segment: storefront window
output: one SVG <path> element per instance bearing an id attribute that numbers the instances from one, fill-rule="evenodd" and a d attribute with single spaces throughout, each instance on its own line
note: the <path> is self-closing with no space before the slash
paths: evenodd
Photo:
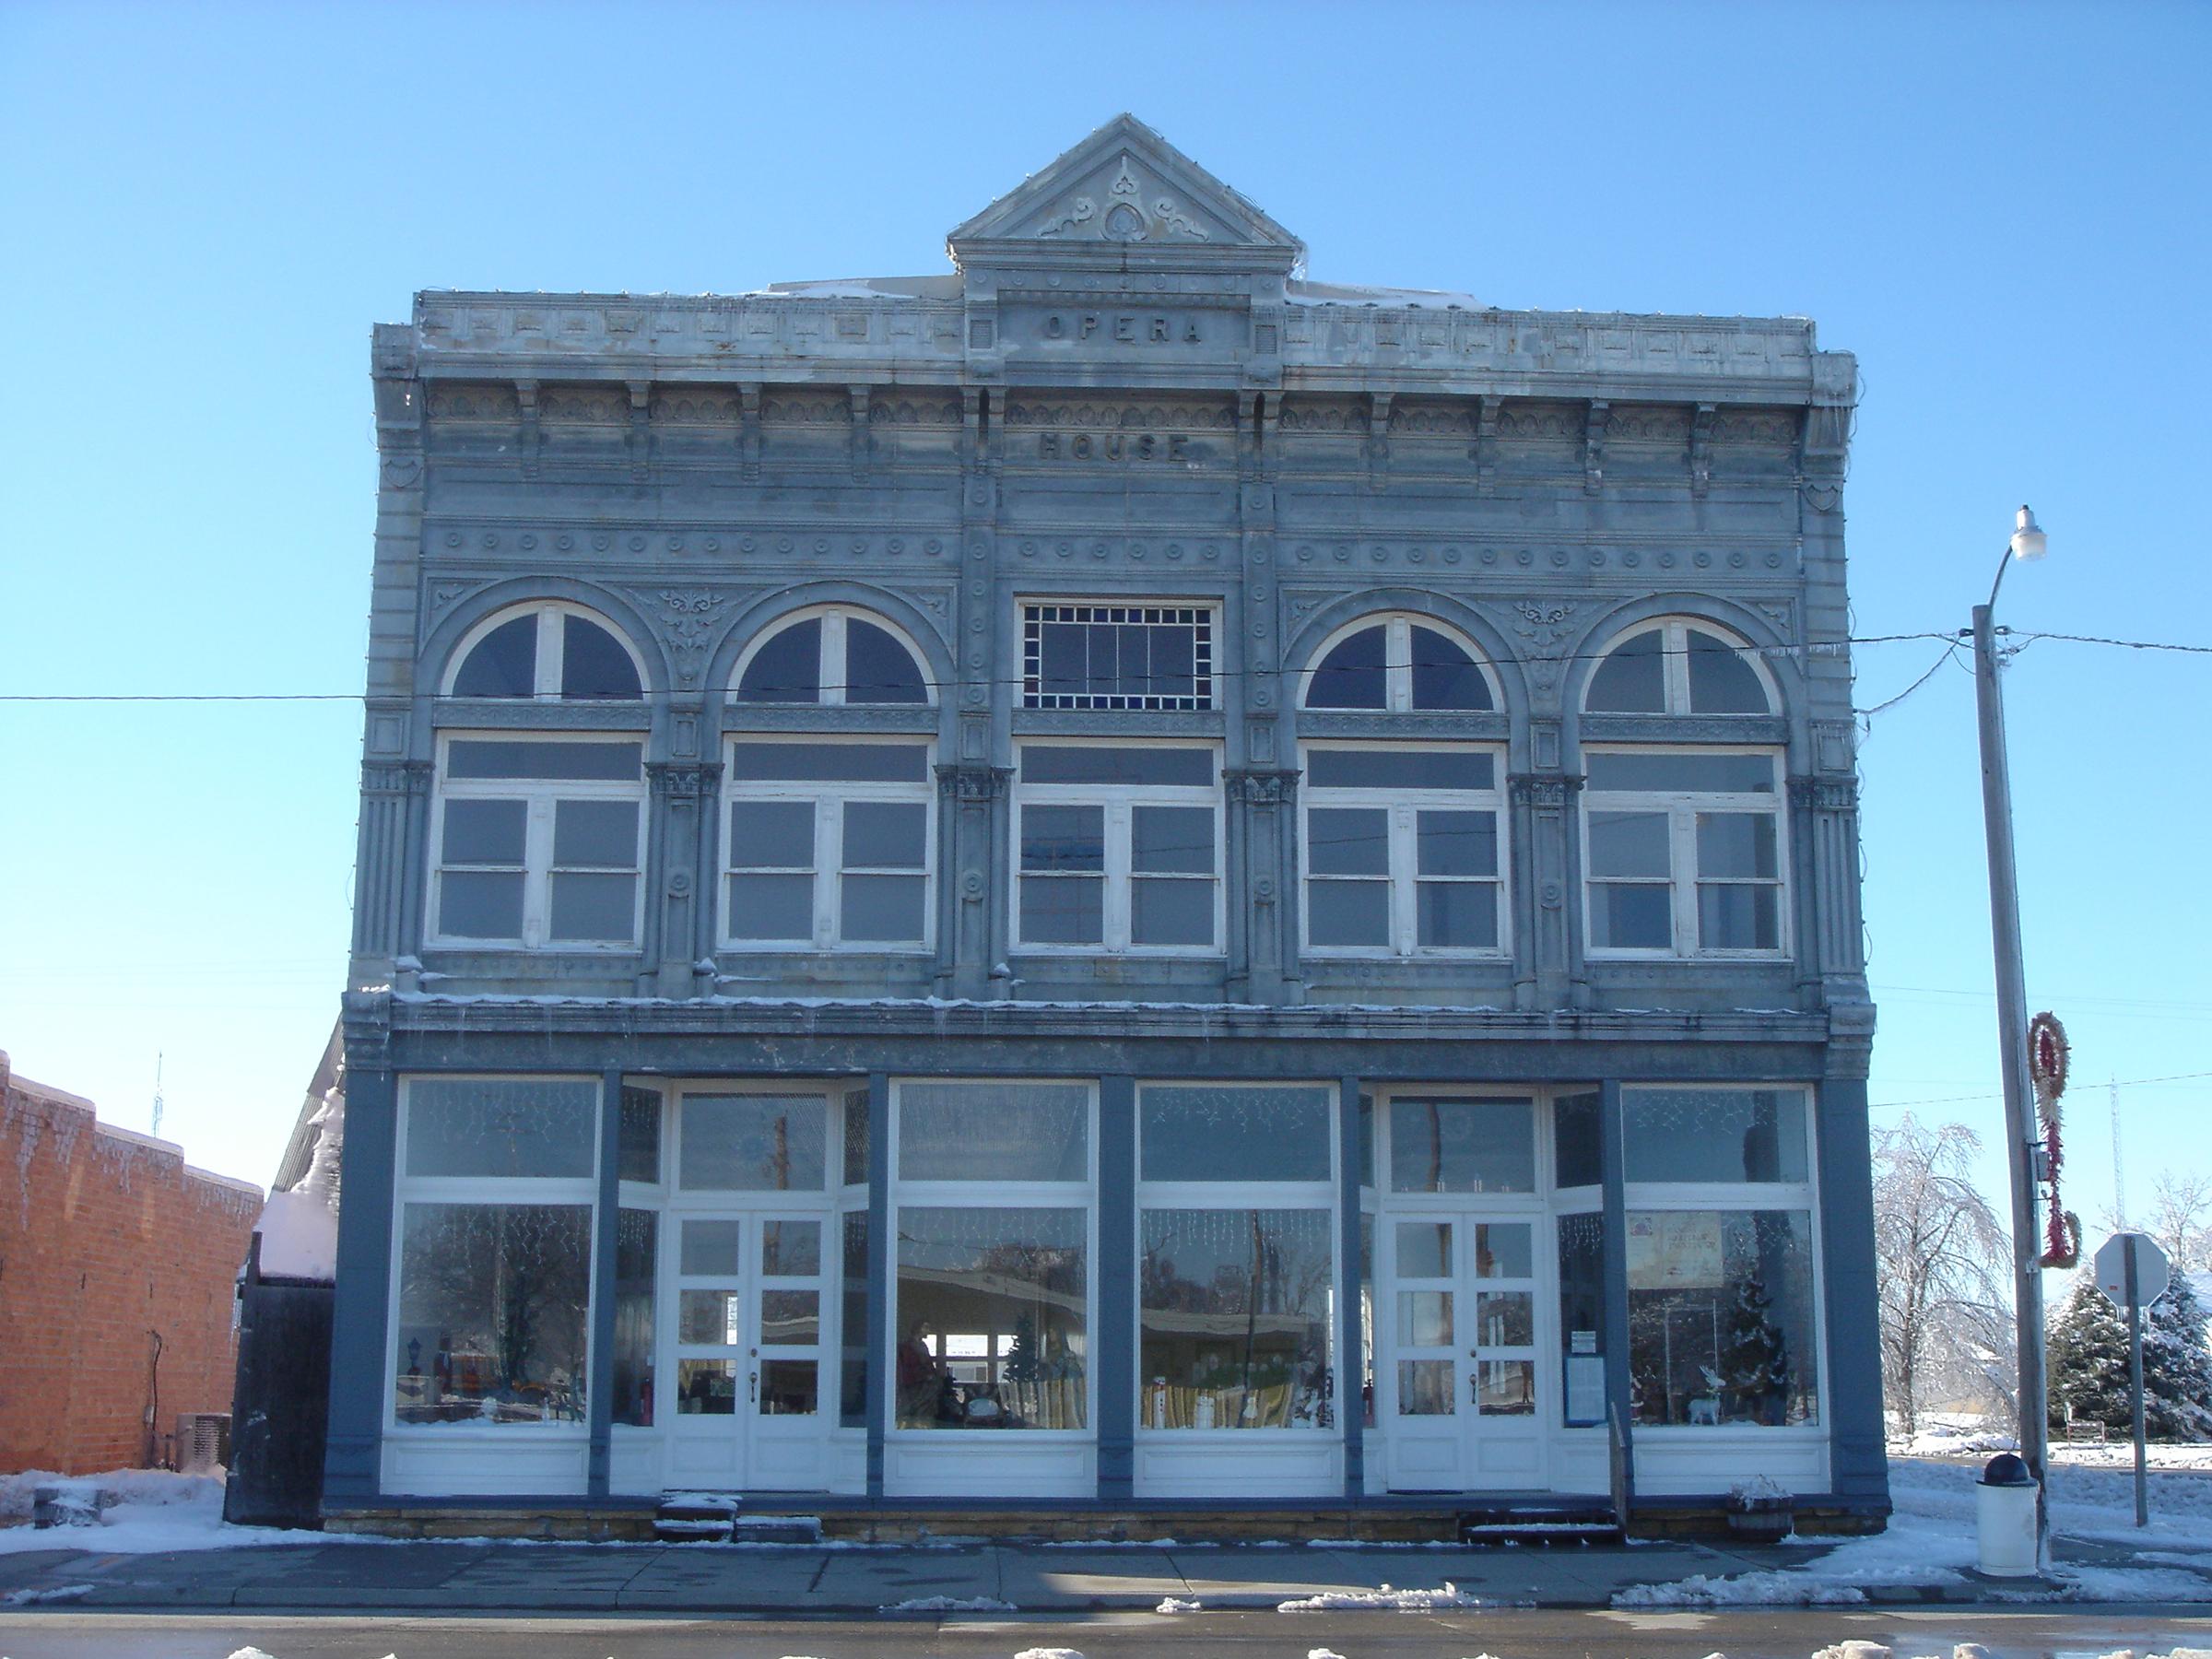
<path id="1" fill-rule="evenodd" d="M 1562 1392 L 1563 1422 L 1570 1427 L 1596 1425 L 1606 1420 L 1603 1217 L 1594 1213 L 1560 1215 L 1558 1222 L 1559 1324 L 1564 1386 Z"/>
<path id="2" fill-rule="evenodd" d="M 1088 1180 L 1089 1090 L 1083 1086 L 1012 1083 L 903 1083 L 900 1088 L 899 1176 L 903 1181 L 1073 1182 Z"/>
<path id="3" fill-rule="evenodd" d="M 1553 1105 L 1555 1166 L 1554 1185 L 1565 1189 L 1601 1184 L 1602 1171 L 1600 1096 L 1594 1092 L 1558 1097 Z"/>
<path id="4" fill-rule="evenodd" d="M 410 1178 L 589 1178 L 594 1174 L 600 1087 L 597 1081 L 502 1078 L 417 1078 L 408 1083 L 405 1174 Z"/>
<path id="5" fill-rule="evenodd" d="M 650 1428 L 653 1421 L 654 1284 L 657 1257 L 657 1213 L 623 1207 L 618 1213 L 614 1295 L 615 1306 L 611 1417 L 613 1423 Z"/>
<path id="6" fill-rule="evenodd" d="M 1330 1312 L 1333 1304 L 1332 1212 L 1321 1209 L 1146 1209 L 1141 1218 L 1140 1306 L 1141 1310 L 1140 1427 L 1163 1430 L 1326 1429 L 1333 1426 Z"/>
<path id="7" fill-rule="evenodd" d="M 1324 1088 L 1211 1087 L 1150 1087 L 1141 1096 L 1142 1156 L 1141 1179 L 1147 1182 L 1248 1181 L 1324 1182 L 1331 1176 L 1332 1090 Z"/>
<path id="8" fill-rule="evenodd" d="M 820 1095 L 685 1095 L 680 1114 L 680 1186 L 687 1191 L 821 1191 L 826 1180 L 826 1099 Z"/>
<path id="9" fill-rule="evenodd" d="M 1639 1210 L 1629 1213 L 1627 1247 L 1631 1376 L 1636 1423 L 1698 1426 L 1807 1425 L 1818 1422 L 1817 1346 L 1810 1215 L 1794 1211 Z"/>
<path id="10" fill-rule="evenodd" d="M 1087 1425 L 1087 1212 L 1082 1208 L 903 1206 L 898 1212 L 895 1427 L 904 1430 L 1083 1430 Z"/>
<path id="11" fill-rule="evenodd" d="M 1806 1092 L 1801 1089 L 1726 1089 L 1664 1088 L 1622 1091 L 1626 1177 L 1630 1182 L 1802 1182 L 1807 1180 Z"/>
<path id="12" fill-rule="evenodd" d="M 593 1215 L 588 1205 L 456 1203 L 410 1203 L 404 1205 L 399 1277 L 394 1412 L 399 1424 L 582 1423 Z"/>
<path id="13" fill-rule="evenodd" d="M 1395 1097 L 1389 1101 L 1392 1190 L 1400 1193 L 1527 1193 L 1535 1189 L 1535 1148 L 1532 1103 L 1526 1100 L 1441 1099 Z"/>
<path id="14" fill-rule="evenodd" d="M 618 1134 L 618 1168 L 620 1180 L 656 1184 L 660 1180 L 662 1096 L 657 1089 L 626 1086 L 621 1089 Z"/>
<path id="15" fill-rule="evenodd" d="M 867 1306 L 870 1218 L 865 1210 L 844 1214 L 841 1222 L 842 1259 L 841 1291 L 841 1347 L 840 1397 L 840 1427 L 851 1429 L 866 1428 L 869 1378 Z"/>

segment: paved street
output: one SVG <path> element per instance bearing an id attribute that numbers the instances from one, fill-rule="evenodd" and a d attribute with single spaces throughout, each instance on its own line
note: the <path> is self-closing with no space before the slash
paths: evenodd
<path id="1" fill-rule="evenodd" d="M 1947 1608 L 1916 1612 L 1806 1610 L 1645 1614 L 1528 1609 L 1426 1615 L 1394 1613 L 1300 1615 L 1252 1612 L 1169 1618 L 1139 1613 L 1086 1614 L 1049 1619 L 971 1618 L 848 1620 L 531 1618 L 471 1619 L 416 1615 L 318 1618 L 204 1614 L 0 1614 L 0 1652 L 12 1659 L 225 1659 L 250 1642 L 275 1659 L 1008 1659 L 1030 1647 L 1073 1649 L 1090 1659 L 1201 1654 L 1237 1659 L 1301 1659 L 1318 1648 L 1356 1659 L 1443 1659 L 1489 1653 L 1500 1659 L 1698 1659 L 1720 1652 L 1734 1659 L 1805 1659 L 1822 1647 L 1853 1638 L 1888 1645 L 1902 1658 L 1950 1654 L 1957 1642 L 1982 1642 L 1998 1659 L 2087 1659 L 2129 1648 L 2143 1655 L 2212 1644 L 2212 1620 L 2153 1612 L 1996 1612 Z"/>

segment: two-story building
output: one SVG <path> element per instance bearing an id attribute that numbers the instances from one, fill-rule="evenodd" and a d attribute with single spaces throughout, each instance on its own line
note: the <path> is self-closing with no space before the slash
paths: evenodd
<path id="1" fill-rule="evenodd" d="M 949 276 L 794 284 L 731 297 L 427 292 L 372 344 L 381 465 L 352 982 L 345 1017 L 349 1099 L 326 1505 L 343 1513 L 525 1495 L 554 1508 L 713 1488 L 886 1513 L 965 1499 L 1104 1512 L 1232 1500 L 1448 1510 L 1632 1489 L 1641 1506 L 1694 1508 L 1764 1475 L 1840 1525 L 1885 1513 L 1865 1099 L 1867 1049 L 1841 498 L 1856 375 L 1803 321 L 1500 311 L 1461 295 L 1309 282 L 1297 238 L 1136 121 L 1116 119 L 951 233 Z"/>

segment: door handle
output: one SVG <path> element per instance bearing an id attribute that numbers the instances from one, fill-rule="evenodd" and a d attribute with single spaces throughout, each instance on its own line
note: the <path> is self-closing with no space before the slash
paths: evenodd
<path id="1" fill-rule="evenodd" d="M 756 1370 L 748 1375 L 748 1403 L 758 1403 L 758 1392 L 759 1373 Z"/>
<path id="2" fill-rule="evenodd" d="M 1472 1367 L 1467 1374 L 1470 1391 L 1470 1404 L 1479 1406 L 1479 1372 Z"/>

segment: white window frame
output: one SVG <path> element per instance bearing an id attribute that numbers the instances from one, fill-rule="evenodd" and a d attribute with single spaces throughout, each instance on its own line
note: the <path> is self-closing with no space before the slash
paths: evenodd
<path id="1" fill-rule="evenodd" d="M 1763 653 L 1731 629 L 1700 617 L 1666 617 L 1633 626 L 1614 636 L 1605 646 L 1583 686 L 1583 712 L 1602 717 L 1653 718 L 1658 714 L 1729 719 L 1771 718 L 1781 706 L 1780 691 L 1763 659 Z M 1764 711 L 1721 713 L 1694 712 L 1690 698 L 1688 631 L 1694 628 L 1735 649 L 1757 677 L 1769 701 Z M 1606 658 L 1630 641 L 1652 632 L 1662 633 L 1661 658 L 1664 708 L 1661 712 L 1592 709 L 1587 700 Z"/>
<path id="2" fill-rule="evenodd" d="M 469 629 L 450 657 L 441 682 L 441 696 L 454 697 L 453 687 L 468 657 L 488 634 L 526 614 L 536 618 L 533 700 L 543 702 L 581 701 L 609 701 L 626 703 L 641 700 L 652 684 L 641 657 L 624 631 L 608 618 L 582 605 L 559 600 L 545 600 L 501 609 Z M 561 690 L 565 654 L 565 630 L 560 619 L 572 615 L 598 627 L 615 640 L 629 657 L 641 686 L 640 699 L 564 699 Z M 524 700 L 521 699 L 499 699 L 502 701 Z"/>
<path id="3" fill-rule="evenodd" d="M 640 947 L 643 905 L 642 880 L 649 831 L 648 788 L 643 768 L 644 733 L 538 732 L 448 730 L 438 734 L 436 779 L 427 853 L 426 945 L 442 948 L 518 948 L 538 952 L 607 955 L 633 952 Z M 559 801 L 632 802 L 638 810 L 637 863 L 631 872 L 633 899 L 629 936 L 623 940 L 548 940 L 552 898 L 555 806 Z M 512 871 L 513 865 L 446 865 L 442 854 L 447 804 L 453 801 L 523 801 L 525 818 L 523 912 L 520 936 L 495 937 L 449 934 L 442 928 L 442 876 L 448 869 Z M 449 772 L 452 744 L 471 741 L 527 744 L 558 743 L 624 744 L 641 750 L 640 776 L 635 780 L 525 778 L 453 779 Z M 588 874 L 621 874 L 618 870 L 592 868 Z"/>
<path id="4" fill-rule="evenodd" d="M 597 1299 L 613 1291 L 597 1272 L 599 1162 L 606 1143 L 598 1117 L 606 1108 L 598 1077 L 549 1073 L 441 1073 L 398 1078 L 394 1171 L 394 1203 L 387 1258 L 388 1298 L 382 1421 L 384 1435 L 510 1444 L 527 1439 L 582 1441 L 588 1438 L 588 1421 L 486 1425 L 402 1423 L 396 1418 L 401 1300 L 399 1292 L 409 1204 L 465 1205 L 488 1207 L 582 1206 L 591 1215 L 582 1375 L 593 1375 Z M 585 1177 L 412 1176 L 406 1173 L 413 1087 L 418 1081 L 449 1082 L 555 1083 L 572 1086 L 588 1085 L 598 1098 L 593 1119 L 593 1174 Z"/>
<path id="5" fill-rule="evenodd" d="M 1040 954 L 1204 958 L 1226 955 L 1226 847 L 1221 747 L 1217 743 L 1165 744 L 1144 738 L 1088 739 L 1035 736 L 1017 741 L 1011 846 L 1009 935 L 1014 950 Z M 1096 879 L 1102 883 L 1102 940 L 1093 943 L 1070 944 L 1026 940 L 1021 935 L 1022 817 L 1031 806 L 1098 806 L 1103 813 L 1103 871 L 1099 877 L 1052 875 L 1049 880 Z M 1029 747 L 1088 747 L 1111 749 L 1177 747 L 1205 752 L 1211 758 L 1216 782 L 1210 786 L 1155 784 L 1033 783 L 1022 782 L 1021 752 Z M 1138 806 L 1205 807 L 1212 811 L 1214 829 L 1214 870 L 1211 877 L 1133 872 L 1133 810 Z M 1205 946 L 1134 944 L 1130 938 L 1133 882 L 1136 879 L 1212 881 L 1212 942 Z"/>
<path id="6" fill-rule="evenodd" d="M 1583 861 L 1584 948 L 1592 959 L 1773 961 L 1787 959 L 1792 952 L 1791 853 L 1783 750 L 1771 745 L 1665 745 L 1585 744 L 1583 754 L 1724 755 L 1758 755 L 1770 761 L 1775 787 L 1771 792 L 1582 790 L 1580 802 Z M 1777 944 L 1771 948 L 1704 947 L 1699 936 L 1699 872 L 1697 861 L 1697 817 L 1712 812 L 1767 813 L 1774 823 L 1776 875 L 1772 877 L 1712 877 L 1715 883 L 1771 888 L 1776 894 Z M 1595 943 L 1595 889 L 1609 885 L 1660 886 L 1658 877 L 1603 877 L 1591 869 L 1590 816 L 1594 812 L 1630 812 L 1665 816 L 1667 819 L 1672 943 L 1668 948 L 1602 947 Z"/>
<path id="7" fill-rule="evenodd" d="M 1058 1443 L 1094 1444 L 1099 1434 L 1100 1370 L 1103 1343 L 1100 1323 L 1100 1124 L 1099 1081 L 1090 1077 L 1006 1077 L 971 1076 L 891 1077 L 889 1091 L 886 1238 L 871 1238 L 870 1248 L 886 1265 L 888 1351 L 870 1358 L 879 1371 L 871 1384 L 884 1404 L 887 1439 L 917 1446 L 974 1444 L 975 1435 L 931 1429 L 906 1429 L 898 1425 L 897 1354 L 901 1334 L 912 1321 L 899 1295 L 900 1215 L 906 1209 L 1037 1209 L 1082 1211 L 1085 1257 L 1084 1370 L 1085 1427 L 1078 1429 L 1026 1429 L 1014 1437 L 1020 1445 Z M 908 1085 L 1076 1088 L 1085 1090 L 1086 1172 L 1079 1181 L 1011 1180 L 940 1181 L 903 1177 L 900 1172 L 903 1129 L 902 1089 Z"/>
<path id="8" fill-rule="evenodd" d="M 1512 955 L 1512 874 L 1510 835 L 1502 782 L 1507 756 L 1501 745 L 1350 740 L 1310 741 L 1300 746 L 1303 756 L 1317 750 L 1478 753 L 1491 756 L 1493 782 L 1488 790 L 1394 790 L 1325 787 L 1308 783 L 1300 790 L 1300 915 L 1301 954 L 1313 957 L 1385 960 L 1416 958 L 1500 960 Z M 1489 811 L 1496 826 L 1497 872 L 1491 877 L 1419 877 L 1417 814 L 1422 810 Z M 1380 810 L 1386 814 L 1389 827 L 1388 874 L 1385 877 L 1316 876 L 1310 854 L 1310 814 L 1315 810 Z M 1382 947 L 1312 944 L 1309 903 L 1315 879 L 1386 883 L 1390 895 L 1390 943 Z M 1494 888 L 1497 944 L 1489 947 L 1422 946 L 1418 942 L 1418 888 L 1423 880 L 1471 885 L 1487 880 Z"/>
<path id="9" fill-rule="evenodd" d="M 1024 597 L 1017 602 L 1023 673 L 1018 706 L 1028 709 L 1113 710 L 1197 712 L 1219 707 L 1221 607 L 1218 602 L 1194 599 L 1042 597 Z M 1086 690 L 1069 693 L 1047 693 L 1043 688 L 1041 629 L 1047 621 L 1079 620 L 1041 615 L 1044 610 L 1124 612 L 1159 610 L 1189 613 L 1193 634 L 1194 693 L 1189 696 L 1169 693 L 1135 694 Z M 1110 626 L 1117 619 L 1110 616 L 1096 619 Z"/>
<path id="10" fill-rule="evenodd" d="M 1436 713 L 1495 714 L 1504 710 L 1500 683 L 1485 651 L 1442 618 L 1409 612 L 1366 615 L 1331 632 L 1311 656 L 1300 677 L 1300 707 L 1321 714 L 1344 715 L 1420 712 Z M 1413 665 L 1411 629 L 1417 625 L 1444 636 L 1465 650 L 1485 681 L 1491 705 L 1482 710 L 1416 710 L 1413 700 Z M 1382 709 L 1313 707 L 1310 701 L 1313 679 L 1332 651 L 1349 638 L 1378 626 L 1385 627 L 1385 700 Z"/>
<path id="11" fill-rule="evenodd" d="M 821 951 L 877 954 L 920 954 L 934 951 L 937 820 L 934 778 L 935 744 L 888 733 L 833 733 L 776 734 L 744 732 L 724 734 L 724 778 L 719 811 L 719 947 L 726 951 L 762 952 Z M 806 940 L 740 937 L 733 930 L 731 878 L 739 874 L 802 874 L 795 867 L 738 871 L 733 865 L 731 807 L 736 802 L 806 802 L 814 805 L 813 934 Z M 909 747 L 922 752 L 923 782 L 910 783 L 839 779 L 754 781 L 735 779 L 727 759 L 733 745 L 737 744 L 783 744 L 818 747 L 864 744 Z M 918 877 L 923 885 L 922 935 L 919 941 L 845 941 L 842 936 L 841 879 L 845 874 Z M 921 869 L 842 866 L 842 828 L 845 806 L 853 804 L 919 805 L 923 809 L 924 839 Z"/>
<path id="12" fill-rule="evenodd" d="M 882 614 L 847 604 L 806 606 L 780 617 L 746 644 L 730 675 L 727 695 L 733 706 L 750 709 L 770 706 L 917 708 L 935 705 L 937 690 L 925 658 L 906 631 Z M 746 674 L 759 653 L 791 628 L 816 618 L 821 622 L 817 668 L 818 694 L 814 703 L 773 704 L 743 700 L 741 689 Z M 846 650 L 848 622 L 859 618 L 888 634 L 911 655 L 924 694 L 922 703 L 853 701 L 848 699 L 849 664 Z"/>
<path id="13" fill-rule="evenodd" d="M 1806 1179 L 1795 1182 L 1679 1182 L 1624 1181 L 1623 1216 L 1636 1212 L 1802 1213 L 1808 1217 L 1811 1288 L 1809 1307 L 1816 1356 L 1817 1419 L 1812 1423 L 1779 1425 L 1635 1424 L 1636 1437 L 1682 1438 L 1693 1444 L 1712 1444 L 1713 1436 L 1739 1433 L 1827 1441 L 1834 1409 L 1829 1377 L 1829 1345 L 1822 1207 L 1818 1198 L 1820 1174 L 1818 1124 L 1822 1102 L 1818 1087 L 1811 1082 L 1751 1081 L 1736 1083 L 1661 1084 L 1629 1083 L 1628 1093 L 1665 1092 L 1669 1088 L 1700 1093 L 1798 1090 L 1805 1096 Z M 1633 1294 L 1623 1279 L 1623 1296 Z"/>
<path id="14" fill-rule="evenodd" d="M 1266 1429 L 1151 1428 L 1144 1419 L 1149 1379 L 1143 1375 L 1144 1302 L 1142 1283 L 1132 1286 L 1132 1316 L 1127 1339 L 1137 1392 L 1135 1406 L 1139 1438 L 1170 1445 L 1214 1443 L 1245 1447 L 1310 1442 L 1314 1437 L 1341 1437 L 1347 1409 L 1358 1409 L 1356 1389 L 1347 1393 L 1354 1359 L 1344 1354 L 1339 1313 L 1347 1283 L 1356 1290 L 1359 1262 L 1346 1263 L 1338 1224 L 1342 1147 L 1341 1116 L 1344 1107 L 1337 1086 L 1325 1080 L 1292 1078 L 1267 1082 L 1200 1077 L 1141 1079 L 1135 1089 L 1135 1268 L 1142 1268 L 1144 1216 L 1149 1211 L 1300 1211 L 1324 1214 L 1331 1266 L 1331 1304 L 1326 1324 L 1330 1358 L 1332 1424 Z M 1166 1181 L 1143 1179 L 1143 1094 L 1147 1088 L 1314 1089 L 1326 1097 L 1329 1171 L 1325 1181 Z"/>

